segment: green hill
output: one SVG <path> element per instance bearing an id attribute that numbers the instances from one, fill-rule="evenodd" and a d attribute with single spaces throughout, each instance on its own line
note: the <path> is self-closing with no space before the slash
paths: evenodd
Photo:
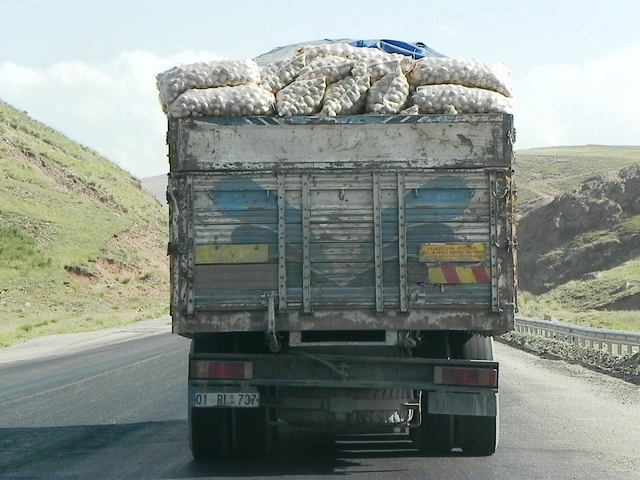
<path id="1" fill-rule="evenodd" d="M 0 104 L 0 347 L 43 334 L 64 333 L 106 327 L 154 317 L 168 313 L 168 279 L 166 211 L 154 197 L 142 189 L 139 181 L 110 162 L 4 103 Z"/>
<path id="2" fill-rule="evenodd" d="M 640 147 L 581 146 L 517 151 L 516 166 L 521 218 L 518 225 L 521 313 L 539 317 L 550 314 L 561 320 L 592 326 L 640 331 Z"/>

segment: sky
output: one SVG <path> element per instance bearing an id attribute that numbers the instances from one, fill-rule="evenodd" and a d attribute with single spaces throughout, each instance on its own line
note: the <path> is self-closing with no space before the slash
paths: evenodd
<path id="1" fill-rule="evenodd" d="M 515 97 L 516 149 L 569 145 L 640 145 L 640 1 L 634 0 L 416 0 L 288 0 L 259 1 L 255 0 L 191 0 L 187 2 L 157 0 L 0 0 L 0 99 L 101 154 L 139 179 L 167 173 L 166 120 L 158 101 L 154 75 L 176 65 L 199 61 L 252 58 L 279 46 L 326 38 L 391 39 L 413 42 L 420 41 L 448 57 L 503 63 L 511 70 Z"/>

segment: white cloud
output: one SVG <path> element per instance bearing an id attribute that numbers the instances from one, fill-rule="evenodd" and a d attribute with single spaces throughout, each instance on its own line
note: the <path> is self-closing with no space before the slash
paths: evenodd
<path id="1" fill-rule="evenodd" d="M 518 132 L 518 148 L 525 148 L 558 145 L 602 144 L 617 145 L 640 145 L 640 40 L 626 48 L 595 59 L 587 59 L 580 64 L 539 66 L 530 70 L 521 85 L 517 85 L 517 98 L 516 121 Z"/>
<path id="2" fill-rule="evenodd" d="M 220 59 L 219 55 L 204 51 L 187 51 L 170 57 L 162 58 L 146 51 L 129 51 L 120 53 L 114 60 L 95 64 L 74 61 L 57 63 L 43 69 L 32 68 L 8 62 L 0 64 L 0 98 L 18 109 L 27 111 L 30 116 L 60 131 L 74 140 L 95 150 L 139 178 L 161 174 L 168 171 L 165 140 L 166 119 L 159 105 L 154 75 L 177 64 Z"/>

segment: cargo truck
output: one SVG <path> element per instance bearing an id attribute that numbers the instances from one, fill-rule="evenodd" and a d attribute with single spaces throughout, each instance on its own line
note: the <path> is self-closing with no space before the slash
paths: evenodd
<path id="1" fill-rule="evenodd" d="M 311 428 L 329 427 L 341 431 L 394 431 L 408 434 L 420 454 L 444 454 L 458 448 L 468 455 L 493 455 L 499 438 L 499 367 L 493 348 L 493 336 L 512 330 L 516 303 L 513 155 L 515 132 L 510 113 L 450 115 L 368 115 L 325 117 L 193 117 L 168 120 L 171 290 L 172 332 L 191 339 L 188 378 L 188 416 L 190 448 L 195 459 L 266 455 L 275 441 L 280 427 L 289 424 Z"/>

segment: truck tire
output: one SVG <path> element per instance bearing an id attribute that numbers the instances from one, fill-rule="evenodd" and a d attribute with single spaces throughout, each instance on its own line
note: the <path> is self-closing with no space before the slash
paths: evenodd
<path id="1" fill-rule="evenodd" d="M 414 445 L 422 455 L 440 455 L 450 453 L 453 447 L 454 416 L 450 415 L 432 414 L 428 414 L 428 392 L 423 392 L 421 396 L 421 403 L 422 421 L 419 427 L 413 428 L 409 430 L 410 437 L 413 441 Z"/>
<path id="2" fill-rule="evenodd" d="M 188 408 L 189 443 L 193 458 L 196 460 L 207 460 L 227 458 L 231 454 L 230 409 L 222 408 Z"/>
<path id="3" fill-rule="evenodd" d="M 495 453 L 499 440 L 499 396 L 497 399 L 497 409 L 496 416 L 462 416 L 458 417 L 460 426 L 459 436 L 460 442 L 460 446 L 465 454 L 476 456 L 488 456 Z M 495 359 L 493 338 L 480 335 L 472 335 L 462 346 L 462 351 L 463 359 L 490 360 Z"/>
<path id="4" fill-rule="evenodd" d="M 236 408 L 232 409 L 232 438 L 233 448 L 235 456 L 242 458 L 262 458 L 268 455 L 272 448 L 275 440 L 274 429 L 277 429 L 267 424 L 265 407 L 259 407 L 257 408 Z"/>

